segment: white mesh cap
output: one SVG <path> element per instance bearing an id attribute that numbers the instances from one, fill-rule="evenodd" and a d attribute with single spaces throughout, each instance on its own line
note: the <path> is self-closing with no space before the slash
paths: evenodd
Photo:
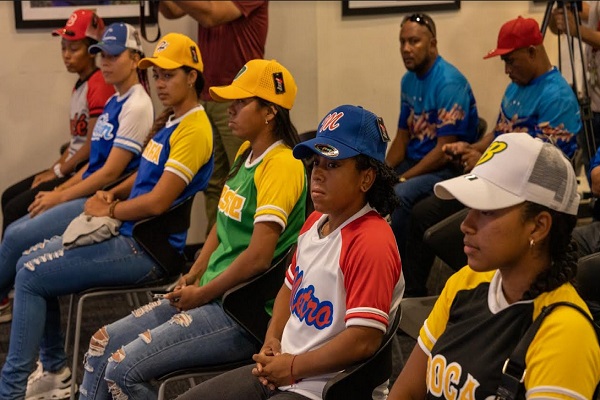
<path id="1" fill-rule="evenodd" d="M 577 192 L 577 181 L 572 165 L 559 149 L 553 145 L 534 138 L 525 133 L 506 133 L 496 138 L 483 154 L 471 173 L 437 183 L 434 188 L 435 194 L 442 199 L 456 199 L 468 207 L 479 210 L 494 210 L 508 207 L 528 201 L 543 205 L 551 209 L 573 215 L 577 214 L 579 203 L 579 196 Z"/>

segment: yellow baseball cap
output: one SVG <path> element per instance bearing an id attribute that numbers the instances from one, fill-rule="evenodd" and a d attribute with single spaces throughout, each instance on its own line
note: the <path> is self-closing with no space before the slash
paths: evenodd
<path id="1" fill-rule="evenodd" d="M 183 66 L 187 66 L 197 70 L 203 73 L 203 64 L 200 50 L 195 42 L 187 36 L 179 33 L 170 33 L 161 38 L 157 45 L 152 56 L 141 59 L 138 64 L 138 68 L 145 69 L 154 66 L 165 69 L 175 69 Z"/>
<path id="2" fill-rule="evenodd" d="M 253 97 L 258 97 L 283 107 L 287 109 L 291 109 L 294 103 L 297 91 L 297 87 L 294 79 L 288 70 L 275 60 L 256 59 L 247 62 L 237 74 L 232 83 L 227 86 L 214 86 L 209 88 L 210 95 L 215 101 L 222 102 Z"/>

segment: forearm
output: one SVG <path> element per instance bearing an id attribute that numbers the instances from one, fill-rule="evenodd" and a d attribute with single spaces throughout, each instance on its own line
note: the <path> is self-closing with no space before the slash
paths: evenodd
<path id="1" fill-rule="evenodd" d="M 394 168 L 404 160 L 409 140 L 408 133 L 407 131 L 399 129 L 396 136 L 390 145 L 389 150 L 386 156 L 386 164 L 391 167 Z"/>
<path id="2" fill-rule="evenodd" d="M 444 154 L 442 150 L 442 144 L 439 143 L 428 153 L 415 165 L 403 174 L 401 175 L 405 178 L 408 179 L 428 173 L 436 171 L 448 164 L 448 161 Z"/>
<path id="3" fill-rule="evenodd" d="M 65 190 L 77 184 L 83 180 L 82 176 L 83 176 L 84 171 L 87 170 L 87 165 L 83 167 L 78 171 L 78 172 L 62 184 L 60 186 L 61 190 Z"/>
<path id="4" fill-rule="evenodd" d="M 198 257 L 195 261 L 190 270 L 188 274 L 195 277 L 196 281 L 200 279 L 206 270 L 207 268 L 210 257 L 217 248 L 219 244 L 218 238 L 216 230 L 216 223 L 211 229 L 203 245 L 200 253 Z"/>
<path id="5" fill-rule="evenodd" d="M 597 167 L 592 170 L 591 175 L 592 188 L 591 189 L 593 194 L 598 195 L 596 196 L 600 195 L 600 167 Z"/>
<path id="6" fill-rule="evenodd" d="M 208 28 L 232 21 L 238 18 L 242 15 L 240 10 L 235 5 L 232 1 L 178 1 L 171 5 L 170 12 L 174 15 L 180 15 L 176 13 L 174 6 L 176 7 L 184 13 L 190 16 L 202 26 Z"/>
<path id="7" fill-rule="evenodd" d="M 491 132 L 486 134 L 477 142 L 472 144 L 471 146 L 476 150 L 483 154 L 487 148 L 493 141 L 495 137 L 494 133 Z"/>
<path id="8" fill-rule="evenodd" d="M 83 197 L 92 195 L 98 190 L 102 189 L 103 187 L 117 179 L 120 175 L 118 171 L 112 170 L 107 170 L 104 167 L 90 175 L 86 179 L 82 179 L 77 183 L 67 187 L 61 192 L 61 200 L 64 202 Z"/>
<path id="9" fill-rule="evenodd" d="M 596 30 L 590 28 L 584 25 L 579 26 L 580 29 L 581 39 L 586 43 L 591 46 L 595 49 L 600 49 L 600 32 Z M 576 32 L 571 32 L 572 36 L 576 34 Z"/>
<path id="10" fill-rule="evenodd" d="M 299 379 L 338 371 L 353 365 L 367 358 L 375 353 L 381 344 L 383 332 L 374 328 L 359 326 L 350 326 L 340 333 L 330 341 L 324 345 L 316 349 L 303 354 L 297 355 L 293 365 L 293 378 Z"/>
<path id="11" fill-rule="evenodd" d="M 181 17 L 185 15 L 185 12 L 179 7 L 178 7 L 174 1 L 166 0 L 161 0 L 159 3 L 159 11 L 165 18 L 170 19 L 176 19 Z"/>
<path id="12" fill-rule="evenodd" d="M 67 175 L 75 172 L 75 169 L 77 165 L 88 160 L 90 152 L 90 144 L 86 143 L 78 150 L 68 159 L 60 162 L 61 164 L 61 171 L 63 175 Z"/>
<path id="13" fill-rule="evenodd" d="M 284 284 L 283 284 L 276 297 L 273 308 L 273 314 L 266 333 L 265 342 L 272 338 L 276 339 L 280 341 L 282 337 L 284 328 L 291 315 L 289 305 L 291 294 L 291 290 Z"/>

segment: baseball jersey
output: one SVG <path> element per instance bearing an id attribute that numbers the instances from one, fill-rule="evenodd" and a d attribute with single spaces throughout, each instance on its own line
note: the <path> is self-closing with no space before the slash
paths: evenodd
<path id="1" fill-rule="evenodd" d="M 274 260 L 288 249 L 296 240 L 305 218 L 306 190 L 306 177 L 304 164 L 293 157 L 292 150 L 281 141 L 277 141 L 251 163 L 251 152 L 245 161 L 236 159 L 249 148 L 250 142 L 242 143 L 235 160 L 243 163 L 236 175 L 227 180 L 219 200 L 216 224 L 219 244 L 209 259 L 208 268 L 201 278 L 200 285 L 205 285 L 226 269 L 248 245 L 254 229 L 254 224 L 260 222 L 276 222 L 283 228 L 274 251 Z"/>
<path id="2" fill-rule="evenodd" d="M 102 113 L 103 108 L 107 101 L 115 92 L 114 86 L 106 83 L 99 69 L 96 69 L 90 76 L 83 80 L 78 80 L 72 92 L 70 106 L 70 130 L 71 138 L 70 140 L 67 159 L 77 152 L 86 142 L 88 131 L 89 119 L 97 117 Z"/>
<path id="3" fill-rule="evenodd" d="M 140 83 L 133 85 L 124 95 L 114 94 L 108 101 L 97 121 L 92 134 L 92 139 L 90 152 L 89 165 L 82 177 L 84 179 L 102 167 L 107 159 L 113 146 L 132 152 L 134 156 L 126 167 L 124 173 L 138 168 L 143 144 L 153 124 L 153 109 L 152 100 Z"/>
<path id="4" fill-rule="evenodd" d="M 544 306 L 560 301 L 568 301 L 588 310 L 584 302 L 569 282 L 550 292 L 543 293 L 533 300 L 515 302 L 509 305 L 502 292 L 502 280 L 499 271 L 479 273 L 466 266 L 450 278 L 421 330 L 417 343 L 428 356 L 427 379 L 427 399 L 493 399 L 500 382 L 503 365 L 525 332 Z M 569 307 L 558 307 L 546 317 L 526 353 L 526 371 L 524 383 L 527 399 L 590 399 L 597 383 L 600 379 L 600 349 L 592 324 L 577 311 Z"/>
<path id="5" fill-rule="evenodd" d="M 190 196 L 206 188 L 213 169 L 213 148 L 212 129 L 204 108 L 199 105 L 178 118 L 171 117 L 162 129 L 155 134 L 146 146 L 142 155 L 136 178 L 130 194 L 129 199 L 151 192 L 166 170 L 176 175 L 186 183 L 186 187 L 173 203 L 172 206 L 179 204 Z M 168 240 L 174 248 L 182 251 L 186 244 L 187 231 L 171 235 Z M 124 221 L 120 229 L 120 234 L 131 237 L 134 221 Z"/>
<path id="6" fill-rule="evenodd" d="M 296 252 L 285 277 L 285 285 L 291 290 L 290 307 L 291 316 L 285 325 L 281 341 L 282 353 L 301 354 L 322 346 L 350 326 L 364 326 L 378 329 L 385 333 L 396 312 L 404 290 L 404 279 L 401 273 L 401 263 L 394 235 L 388 223 L 368 204 L 339 227 L 323 238 L 319 237 L 319 229 L 327 220 L 327 216 L 314 211 L 304 225 L 299 236 Z M 336 372 L 303 379 L 290 386 L 280 387 L 281 390 L 296 392 L 311 399 L 320 400 L 324 386 Z"/>
<path id="7" fill-rule="evenodd" d="M 242 15 L 233 21 L 207 28 L 198 25 L 198 45 L 203 54 L 205 86 L 201 95 L 201 100 L 212 101 L 208 88 L 212 86 L 229 85 L 246 62 L 255 59 L 263 58 L 268 26 L 268 1 L 233 1 L 234 5 L 238 8 Z"/>
<path id="8" fill-rule="evenodd" d="M 445 61 L 442 57 L 438 56 L 433 65 L 425 75 L 418 77 L 416 73 L 409 71 L 403 76 L 401 84 L 401 107 L 398 128 L 409 131 L 409 141 L 405 156 L 412 160 L 420 160 L 436 146 L 438 137 L 455 135 L 459 140 L 471 143 L 477 139 L 478 116 L 476 104 L 471 88 L 466 78 L 452 65 Z"/>
<path id="9" fill-rule="evenodd" d="M 501 103 L 500 112 L 494 133 L 496 137 L 501 134 L 511 132 L 526 132 L 531 136 L 540 138 L 545 141 L 549 141 L 557 145 L 569 158 L 573 157 L 578 144 L 575 136 L 581 129 L 580 109 L 573 90 L 554 66 L 550 71 L 534 79 L 525 86 L 518 85 L 512 82 L 508 85 Z"/>

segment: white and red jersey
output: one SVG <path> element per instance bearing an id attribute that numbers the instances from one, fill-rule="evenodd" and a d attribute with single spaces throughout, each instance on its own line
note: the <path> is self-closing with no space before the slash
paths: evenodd
<path id="1" fill-rule="evenodd" d="M 401 272 L 401 263 L 394 235 L 388 223 L 371 206 L 367 205 L 343 224 L 323 238 L 319 237 L 319 229 L 327 220 L 327 215 L 314 212 L 306 221 L 300 233 L 297 250 L 286 275 L 285 283 L 291 290 L 290 307 L 291 315 L 284 329 L 281 342 L 283 353 L 302 354 L 322 346 L 350 326 L 365 326 L 379 329 L 385 333 L 396 312 L 404 290 L 404 279 Z M 335 373 L 303 379 L 299 383 L 279 389 L 299 393 L 311 399 L 321 399 L 321 393 L 326 383 Z"/>

